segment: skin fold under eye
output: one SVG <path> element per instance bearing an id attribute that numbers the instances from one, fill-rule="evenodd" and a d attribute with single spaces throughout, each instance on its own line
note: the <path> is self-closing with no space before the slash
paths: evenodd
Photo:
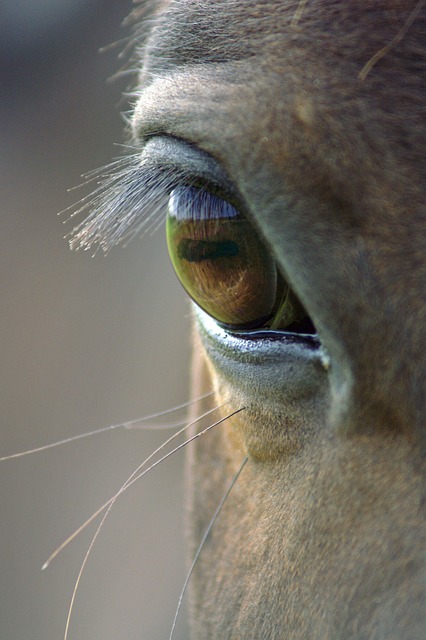
<path id="1" fill-rule="evenodd" d="M 282 277 L 272 256 L 249 221 L 229 202 L 203 189 L 192 187 L 178 187 L 172 191 L 169 198 L 167 222 L 167 240 L 170 256 L 175 270 L 186 291 L 196 303 L 219 323 L 228 327 L 241 330 L 265 327 L 276 329 L 283 329 L 303 319 L 306 313 Z"/>

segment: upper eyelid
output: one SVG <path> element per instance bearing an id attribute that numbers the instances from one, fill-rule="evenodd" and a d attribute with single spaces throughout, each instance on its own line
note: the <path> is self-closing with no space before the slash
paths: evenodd
<path id="1" fill-rule="evenodd" d="M 94 246 L 99 247 L 106 252 L 114 245 L 132 238 L 148 228 L 159 226 L 165 217 L 165 210 L 170 192 L 177 186 L 196 186 L 207 190 L 228 201 L 239 209 L 235 196 L 235 191 L 225 173 L 214 159 L 191 143 L 168 136 L 159 135 L 147 138 L 141 152 L 127 156 L 98 171 L 91 174 L 90 179 L 96 181 L 96 189 L 74 207 L 74 215 L 89 212 L 89 216 L 70 233 L 70 247 L 88 249 Z"/>
<path id="2" fill-rule="evenodd" d="M 174 136 L 158 134 L 148 138 L 142 153 L 143 161 L 151 166 L 162 165 L 175 172 L 176 176 L 180 178 L 182 185 L 195 186 L 205 189 L 223 199 L 228 201 L 241 212 L 245 212 L 245 205 L 235 185 L 228 175 L 221 162 L 194 143 Z"/>
<path id="3" fill-rule="evenodd" d="M 235 190 L 225 171 L 217 160 L 193 143 L 170 135 L 156 134 L 147 138 L 142 151 L 141 162 L 154 167 L 164 167 L 198 181 L 204 181 L 214 187 L 224 190 L 231 191 Z"/>

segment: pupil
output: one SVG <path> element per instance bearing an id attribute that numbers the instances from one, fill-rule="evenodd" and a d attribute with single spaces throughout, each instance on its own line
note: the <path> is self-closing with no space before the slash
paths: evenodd
<path id="1" fill-rule="evenodd" d="M 286 287 L 279 276 L 275 263 L 251 225 L 230 203 L 204 190 L 191 187 L 178 187 L 170 193 L 166 228 L 168 248 L 174 268 L 185 290 L 199 306 L 221 324 L 238 329 L 250 329 L 264 326 L 273 316 L 282 301 Z"/>
<path id="2" fill-rule="evenodd" d="M 215 241 L 193 240 L 188 238 L 184 238 L 180 242 L 177 248 L 178 257 L 189 262 L 200 262 L 207 259 L 212 260 L 223 257 L 230 256 L 238 256 L 239 248 L 236 242 L 230 241 Z"/>

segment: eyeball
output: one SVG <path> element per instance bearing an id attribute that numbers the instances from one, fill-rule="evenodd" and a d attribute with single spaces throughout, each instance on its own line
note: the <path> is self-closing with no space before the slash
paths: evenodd
<path id="1" fill-rule="evenodd" d="M 286 297 L 289 288 L 279 273 L 274 260 L 260 238 L 258 233 L 246 218 L 229 202 L 203 189 L 192 187 L 179 187 L 170 192 L 166 228 L 168 249 L 174 269 L 183 286 L 195 303 L 222 325 L 239 330 L 264 327 L 276 314 Z"/>

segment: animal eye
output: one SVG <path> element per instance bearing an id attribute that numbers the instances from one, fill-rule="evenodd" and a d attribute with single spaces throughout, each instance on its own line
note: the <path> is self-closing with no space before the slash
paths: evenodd
<path id="1" fill-rule="evenodd" d="M 250 329 L 268 326 L 275 328 L 290 324 L 303 314 L 291 296 L 289 288 L 278 271 L 275 261 L 260 239 L 259 235 L 247 219 L 229 202 L 203 189 L 192 187 L 177 187 L 170 193 L 166 228 L 169 253 L 175 270 L 184 288 L 194 301 L 220 324 L 236 329 Z M 278 318 L 274 326 L 274 318 Z"/>

